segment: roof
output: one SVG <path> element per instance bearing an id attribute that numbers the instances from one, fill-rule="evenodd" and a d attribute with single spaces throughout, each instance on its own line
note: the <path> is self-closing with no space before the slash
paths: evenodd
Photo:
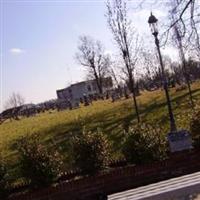
<path id="1" fill-rule="evenodd" d="M 90 82 L 95 82 L 95 79 L 91 80 L 88 80 L 75 83 L 74 83 L 67 87 L 62 89 L 58 89 L 57 92 L 61 92 L 70 88 L 71 87 L 83 84 L 90 83 L 88 82 L 92 83 Z M 110 77 L 104 77 L 106 78 L 102 78 L 107 81 L 108 80 L 113 79 Z"/>

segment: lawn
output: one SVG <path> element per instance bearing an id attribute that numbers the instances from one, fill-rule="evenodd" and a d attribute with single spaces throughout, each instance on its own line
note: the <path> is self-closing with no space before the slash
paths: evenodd
<path id="1" fill-rule="evenodd" d="M 8 121 L 0 125 L 0 148 L 1 156 L 8 160 L 14 172 L 17 168 L 17 161 L 16 140 L 21 136 L 28 134 L 40 133 L 43 143 L 47 145 L 50 148 L 58 148 L 65 156 L 66 166 L 70 167 L 70 149 L 69 140 L 71 136 L 78 133 L 84 129 L 93 131 L 98 128 L 107 135 L 113 146 L 113 157 L 115 158 L 120 156 L 120 148 L 124 133 L 123 129 L 132 124 L 137 123 L 133 105 L 133 100 L 131 98 L 126 100 L 125 99 L 117 101 L 113 103 L 109 100 L 93 102 L 93 105 L 87 107 L 81 106 L 81 108 L 69 111 L 69 110 L 59 112 L 55 111 L 50 111 L 28 118 L 23 118 L 17 121 Z M 141 116 L 143 122 L 147 121 L 159 125 L 164 128 L 166 134 L 169 131 L 168 116 L 164 93 L 161 89 L 156 91 L 150 92 L 145 91 L 137 98 Z M 192 112 L 188 102 L 189 102 L 187 90 L 176 92 L 174 88 L 170 90 L 172 99 L 173 107 L 178 127 L 189 129 L 189 114 Z M 197 82 L 192 85 L 193 94 L 196 104 L 200 105 L 200 82 Z"/>

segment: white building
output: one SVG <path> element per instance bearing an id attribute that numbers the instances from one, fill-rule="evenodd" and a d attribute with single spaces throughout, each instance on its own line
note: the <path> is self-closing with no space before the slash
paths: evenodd
<path id="1" fill-rule="evenodd" d="M 93 95 L 98 95 L 99 93 L 99 91 L 96 83 L 95 80 L 89 80 L 87 81 L 80 82 L 70 85 L 69 87 L 62 89 L 56 91 L 58 99 L 66 99 L 71 101 L 72 102 L 79 102 L 82 97 L 83 100 L 84 95 L 88 96 Z M 113 86 L 112 79 L 111 77 L 108 77 L 103 79 L 103 93 L 107 93 L 108 91 L 112 90 Z"/>

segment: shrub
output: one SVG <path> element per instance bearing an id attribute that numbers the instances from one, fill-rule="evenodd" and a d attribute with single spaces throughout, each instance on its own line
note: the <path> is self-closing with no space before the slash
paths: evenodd
<path id="1" fill-rule="evenodd" d="M 48 151 L 44 146 L 40 144 L 39 137 L 37 134 L 33 134 L 35 135 L 28 136 L 28 135 L 19 139 L 17 143 L 18 147 L 18 150 L 20 154 L 20 158 L 21 170 L 22 176 L 30 180 L 32 185 L 35 187 L 40 186 L 45 186 L 50 184 L 56 180 L 60 174 L 61 172 L 61 167 L 62 163 L 60 155 L 56 152 L 53 153 Z"/>
<path id="2" fill-rule="evenodd" d="M 5 199 L 8 195 L 8 175 L 7 170 L 5 166 L 5 162 L 4 164 L 1 160 L 0 162 L 0 199 Z"/>
<path id="3" fill-rule="evenodd" d="M 107 139 L 102 133 L 98 131 L 94 133 L 82 131 L 84 132 L 81 135 L 77 136 L 72 139 L 72 143 L 73 155 L 75 167 L 79 168 L 83 173 L 90 174 L 96 173 L 98 171 L 104 168 L 108 165 L 109 158 L 109 154 L 110 146 Z"/>
<path id="4" fill-rule="evenodd" d="M 194 143 L 194 147 L 200 147 L 200 109 L 198 108 L 197 107 L 193 114 L 190 121 L 190 128 L 192 136 L 193 141 Z"/>
<path id="5" fill-rule="evenodd" d="M 161 129 L 148 124 L 139 124 L 129 129 L 128 133 L 126 134 L 124 142 L 122 146 L 122 152 L 125 157 L 129 163 L 140 164 L 144 163 L 148 163 L 152 161 L 161 160 L 166 157 L 166 142 Z"/>

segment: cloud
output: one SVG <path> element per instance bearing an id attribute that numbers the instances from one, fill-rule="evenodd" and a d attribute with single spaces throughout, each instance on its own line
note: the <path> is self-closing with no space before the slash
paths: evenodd
<path id="1" fill-rule="evenodd" d="M 25 52 L 23 49 L 19 48 L 12 48 L 8 51 L 11 51 L 9 52 L 15 55 L 21 54 Z"/>

